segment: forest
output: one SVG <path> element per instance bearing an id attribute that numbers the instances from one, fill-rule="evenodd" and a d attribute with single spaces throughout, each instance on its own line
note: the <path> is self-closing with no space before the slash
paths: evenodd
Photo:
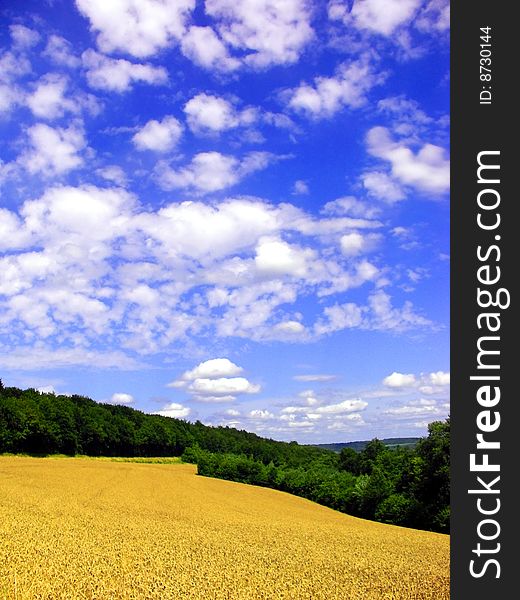
<path id="1" fill-rule="evenodd" d="M 66 396 L 3 386 L 0 379 L 0 453 L 43 455 L 53 454 L 124 457 L 181 456 L 184 461 L 197 464 L 198 474 L 268 487 L 300 496 L 354 516 L 414 528 L 449 533 L 450 447 L 450 420 L 429 423 L 427 436 L 421 439 L 412 447 L 388 447 L 376 438 L 368 442 L 360 452 L 346 446 L 338 453 L 322 448 L 263 438 L 252 433 L 228 427 L 214 427 L 142 412 L 126 406 L 99 403 L 79 395 Z"/>

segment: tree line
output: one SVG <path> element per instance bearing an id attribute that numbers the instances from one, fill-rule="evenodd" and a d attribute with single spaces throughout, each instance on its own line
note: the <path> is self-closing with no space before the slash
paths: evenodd
<path id="1" fill-rule="evenodd" d="M 336 453 L 322 448 L 261 438 L 255 434 L 228 427 L 213 427 L 157 415 L 152 415 L 124 406 L 98 403 L 83 396 L 66 396 L 2 386 L 0 381 L 0 453 L 56 454 L 102 456 L 182 456 L 184 461 L 197 464 L 198 474 L 269 487 L 301 496 L 348 514 L 392 524 L 447 533 L 449 529 L 449 469 L 450 421 L 430 423 L 427 437 L 420 440 L 414 448 L 389 448 L 377 439 L 372 440 L 359 452 L 347 447 Z"/>

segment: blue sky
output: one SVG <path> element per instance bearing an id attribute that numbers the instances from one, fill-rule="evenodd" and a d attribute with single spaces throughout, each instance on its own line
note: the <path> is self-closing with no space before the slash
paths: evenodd
<path id="1" fill-rule="evenodd" d="M 449 3 L 444 0 L 321 0 L 112 0 L 1 2 L 0 7 L 0 371 L 4 384 L 83 395 L 175 417 L 237 427 L 277 439 L 314 443 L 426 434 L 427 423 L 447 417 L 449 410 Z"/>

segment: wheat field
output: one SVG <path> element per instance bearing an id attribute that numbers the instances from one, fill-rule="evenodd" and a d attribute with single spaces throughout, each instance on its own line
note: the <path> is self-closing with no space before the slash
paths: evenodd
<path id="1" fill-rule="evenodd" d="M 294 496 L 269 489 L 195 476 L 195 466 L 182 464 L 144 464 L 69 458 L 0 457 L 0 599 L 31 599 L 220 600 L 301 599 L 310 600 L 449 599 L 449 536 L 380 524 L 351 517 Z"/>

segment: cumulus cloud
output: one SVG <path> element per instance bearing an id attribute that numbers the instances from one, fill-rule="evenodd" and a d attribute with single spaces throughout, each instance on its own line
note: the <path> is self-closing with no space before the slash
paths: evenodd
<path id="1" fill-rule="evenodd" d="M 194 368 L 184 373 L 180 378 L 182 382 L 191 381 L 200 378 L 213 378 L 232 377 L 241 374 L 244 369 L 240 367 L 226 358 L 217 358 L 202 362 Z"/>
<path id="2" fill-rule="evenodd" d="M 450 4 L 449 0 L 430 0 L 419 12 L 414 24 L 421 32 L 432 33 L 445 32 L 449 30 L 450 24 Z"/>
<path id="3" fill-rule="evenodd" d="M 133 396 L 127 393 L 116 392 L 112 395 L 108 403 L 114 404 L 127 405 L 133 404 L 135 400 Z"/>
<path id="4" fill-rule="evenodd" d="M 335 430 L 347 432 L 352 432 L 365 423 L 361 414 L 368 408 L 368 402 L 360 398 L 345 397 L 344 392 L 336 390 L 317 395 L 311 390 L 300 393 L 297 402 L 282 406 L 276 410 L 261 408 L 256 408 L 248 413 L 240 415 L 241 422 L 251 429 L 263 435 L 292 436 L 293 430 L 301 430 L 309 433 L 319 431 Z"/>
<path id="5" fill-rule="evenodd" d="M 378 111 L 391 116 L 401 123 L 405 122 L 413 124 L 416 128 L 422 125 L 430 125 L 434 120 L 424 112 L 416 101 L 410 99 L 403 95 L 397 96 L 391 96 L 380 100 L 377 104 Z"/>
<path id="6" fill-rule="evenodd" d="M 161 121 L 153 120 L 148 121 L 133 137 L 132 140 L 137 149 L 142 150 L 150 150 L 158 152 L 166 152 L 172 149 L 178 142 L 182 134 L 182 125 L 174 116 L 165 116 Z"/>
<path id="7" fill-rule="evenodd" d="M 422 0 L 356 0 L 349 11 L 346 3 L 341 0 L 330 0 L 328 7 L 329 18 L 336 21 L 342 21 L 346 26 L 386 36 L 392 35 L 397 28 L 410 22 L 420 5 Z"/>
<path id="8" fill-rule="evenodd" d="M 228 72 L 236 70 L 240 65 L 240 61 L 236 58 L 231 57 L 226 46 L 211 27 L 192 26 L 182 38 L 181 47 L 184 55 L 198 65 L 207 69 L 215 69 L 222 72 Z"/>
<path id="9" fill-rule="evenodd" d="M 27 97 L 27 103 L 34 116 L 51 120 L 63 116 L 66 112 L 77 113 L 79 107 L 72 99 L 66 97 L 67 79 L 58 75 L 48 75 L 38 82 L 34 91 Z"/>
<path id="10" fill-rule="evenodd" d="M 195 132 L 219 132 L 238 127 L 250 125 L 257 119 L 257 111 L 252 108 L 245 109 L 241 111 L 236 108 L 233 104 L 225 99 L 212 95 L 202 93 L 190 99 L 185 105 L 184 109 L 190 129 Z"/>
<path id="11" fill-rule="evenodd" d="M 433 372 L 429 374 L 429 379 L 432 384 L 438 386 L 444 386 L 450 384 L 450 372 L 436 371 L 438 372 Z"/>
<path id="12" fill-rule="evenodd" d="M 27 58 L 22 54 L 16 54 L 10 51 L 3 52 L 0 52 L 0 81 L 6 83 L 12 83 L 21 77 L 31 72 L 31 64 Z"/>
<path id="13" fill-rule="evenodd" d="M 367 95 L 374 86 L 383 82 L 385 75 L 382 73 L 376 73 L 368 56 L 364 56 L 359 59 L 348 63 L 343 63 L 337 70 L 334 77 L 315 77 L 313 85 L 303 83 L 298 87 L 286 92 L 288 107 L 295 111 L 300 112 L 310 117 L 318 119 L 331 117 L 340 110 L 346 107 L 351 108 L 359 108 L 367 102 Z"/>
<path id="14" fill-rule="evenodd" d="M 322 213 L 328 215 L 347 216 L 371 220 L 380 217 L 381 209 L 371 203 L 363 202 L 352 196 L 346 196 L 327 202 L 322 209 Z"/>
<path id="15" fill-rule="evenodd" d="M 272 419 L 276 416 L 273 413 L 267 410 L 257 409 L 256 409 L 249 411 L 248 416 L 253 419 L 259 419 L 261 420 Z"/>
<path id="16" fill-rule="evenodd" d="M 96 173 L 106 180 L 116 184 L 119 186 L 124 187 L 127 185 L 127 178 L 125 173 L 122 168 L 117 165 L 107 165 L 96 170 Z"/>
<path id="17" fill-rule="evenodd" d="M 55 64 L 72 68 L 80 66 L 81 62 L 80 58 L 74 54 L 72 44 L 62 37 L 54 34 L 49 36 L 46 47 L 42 53 L 42 55 L 50 59 Z"/>
<path id="18" fill-rule="evenodd" d="M 309 188 L 306 182 L 302 180 L 296 180 L 293 185 L 292 193 L 295 195 L 305 195 L 309 194 Z"/>
<path id="19" fill-rule="evenodd" d="M 240 394 L 253 394 L 260 391 L 260 386 L 251 384 L 245 377 L 239 377 L 227 378 L 223 377 L 215 379 L 203 378 L 198 378 L 188 385 L 187 389 L 200 399 L 207 397 L 214 399 L 219 397 L 223 397 L 227 400 Z"/>
<path id="20" fill-rule="evenodd" d="M 377 171 L 366 171 L 361 177 L 362 182 L 364 187 L 371 196 L 391 204 L 404 199 L 407 196 L 401 186 L 385 172 Z"/>
<path id="21" fill-rule="evenodd" d="M 392 306 L 391 296 L 380 288 L 369 295 L 367 305 L 361 306 L 355 303 L 336 304 L 325 308 L 323 312 L 323 317 L 317 321 L 314 328 L 317 335 L 321 335 L 345 329 L 356 328 L 371 330 L 403 332 L 410 329 L 430 326 L 431 322 L 414 311 L 413 304 L 407 300 L 400 308 Z"/>
<path id="22" fill-rule="evenodd" d="M 444 395 L 450 384 L 450 373 L 442 371 L 427 373 L 422 373 L 418 375 L 394 372 L 383 380 L 383 384 L 388 388 L 393 389 L 399 392 L 403 391 L 408 392 L 412 390 L 416 390 L 422 394 L 429 396 L 434 396 L 439 394 Z M 428 400 L 422 399 L 419 404 L 420 406 L 435 405 L 436 401 L 431 399 Z"/>
<path id="23" fill-rule="evenodd" d="M 422 192 L 437 195 L 443 194 L 449 190 L 450 176 L 449 160 L 446 158 L 444 149 L 438 146 L 429 143 L 423 144 L 416 153 L 403 142 L 395 141 L 386 127 L 373 127 L 368 133 L 366 139 L 368 152 L 373 156 L 389 162 L 391 167 L 391 174 L 394 180 L 400 184 L 412 187 Z"/>
<path id="24" fill-rule="evenodd" d="M 416 418 L 420 416 L 429 416 L 432 418 L 436 415 L 440 414 L 440 410 L 438 406 L 428 404 L 424 405 L 419 405 L 411 403 L 409 404 L 405 404 L 398 407 L 393 407 L 385 410 L 385 414 L 389 415 L 398 416 L 411 417 Z"/>
<path id="25" fill-rule="evenodd" d="M 3 113 L 8 113 L 17 105 L 22 103 L 24 99 L 24 96 L 22 92 L 16 88 L 10 85 L 4 84 L 0 82 L 0 115 Z"/>
<path id="26" fill-rule="evenodd" d="M 140 206 L 134 196 L 113 183 L 124 183 L 124 173 L 105 167 L 97 173 L 111 183 L 111 187 L 80 186 L 52 186 L 38 199 L 25 202 L 18 211 L 0 210 L 0 247 L 7 251 L 0 259 L 0 293 L 8 297 L 0 317 L 0 328 L 10 328 L 13 338 L 22 343 L 26 336 L 46 341 L 60 333 L 59 344 L 82 344 L 87 348 L 98 342 L 129 353 L 148 355 L 181 345 L 188 336 L 200 334 L 223 338 L 232 336 L 258 340 L 303 341 L 350 327 L 391 329 L 397 331 L 422 325 L 409 305 L 397 309 L 393 306 L 380 307 L 378 313 L 371 293 L 368 305 L 352 303 L 326 305 L 326 296 L 376 281 L 380 269 L 362 258 L 343 256 L 338 245 L 342 230 L 353 231 L 353 225 L 370 226 L 369 221 L 340 216 L 321 219 L 289 204 L 272 204 L 256 198 L 227 198 L 214 205 L 197 201 L 170 203 L 154 211 Z M 218 384 L 200 382 L 192 387 L 200 396 L 219 398 L 254 389 L 237 380 L 224 392 Z M 317 322 L 299 312 L 294 303 L 304 297 L 324 312 Z M 220 374 L 199 373 L 197 379 L 238 378 L 244 374 L 225 370 Z M 58 143 L 54 143 L 48 152 L 54 157 Z M 38 165 L 52 171 L 52 164 Z"/>
<path id="27" fill-rule="evenodd" d="M 79 124 L 73 123 L 67 128 L 53 128 L 45 124 L 37 123 L 27 129 L 28 147 L 18 158 L 18 162 L 32 174 L 40 173 L 47 177 L 64 174 L 82 165 L 84 161 L 80 153 L 86 146 L 83 129 Z"/>
<path id="28" fill-rule="evenodd" d="M 160 410 L 152 414 L 155 414 L 178 419 L 182 419 L 190 415 L 191 409 L 182 405 L 178 403 L 168 403 Z"/>
<path id="29" fill-rule="evenodd" d="M 214 151 L 197 153 L 188 165 L 177 169 L 172 168 L 166 163 L 160 163 L 156 170 L 157 181 L 163 189 L 168 190 L 179 188 L 188 188 L 202 193 L 222 190 L 233 186 L 249 174 L 265 168 L 274 160 L 274 156 L 266 152 L 250 152 L 240 159 Z"/>
<path id="30" fill-rule="evenodd" d="M 161 85 L 166 83 L 168 79 L 167 71 L 162 67 L 155 67 L 148 64 L 132 63 L 124 59 L 113 59 L 98 53 L 90 49 L 82 53 L 82 63 L 86 70 L 86 75 L 88 84 L 95 89 L 99 89 L 121 93 L 130 89 L 135 82 L 143 82 L 152 85 Z"/>
<path id="31" fill-rule="evenodd" d="M 168 387 L 184 388 L 194 400 L 205 402 L 228 402 L 233 401 L 241 394 L 256 394 L 261 390 L 260 386 L 251 383 L 244 377 L 236 377 L 244 371 L 243 369 L 226 358 L 217 358 L 202 362 L 194 368 L 183 373 L 180 378 L 170 383 Z"/>
<path id="32" fill-rule="evenodd" d="M 343 255 L 350 257 L 356 256 L 362 253 L 366 253 L 371 251 L 376 247 L 382 237 L 377 234 L 362 234 L 358 232 L 353 232 L 343 235 L 340 239 L 340 244 Z"/>
<path id="33" fill-rule="evenodd" d="M 76 0 L 76 4 L 81 13 L 90 21 L 91 28 L 98 33 L 97 38 L 97 43 L 102 52 L 109 53 L 120 51 L 139 58 L 149 57 L 179 40 L 185 32 L 186 22 L 195 6 L 195 0 L 121 0 L 109 2 L 102 0 Z"/>
<path id="34" fill-rule="evenodd" d="M 290 245 L 282 240 L 269 238 L 261 239 L 256 249 L 255 264 L 259 272 L 268 276 L 272 276 L 291 275 L 296 277 L 300 276 L 304 276 L 307 270 L 307 261 L 312 260 L 315 256 L 314 251 L 307 249 L 303 249 Z"/>
<path id="35" fill-rule="evenodd" d="M 405 374 L 394 372 L 392 374 L 386 377 L 383 381 L 383 385 L 393 388 L 400 388 L 414 386 L 416 383 L 416 377 L 412 374 Z"/>
<path id="36" fill-rule="evenodd" d="M 313 38 L 314 34 L 310 24 L 310 13 L 304 0 L 287 0 L 281 4 L 276 0 L 243 0 L 238 3 L 232 0 L 206 0 L 205 6 L 207 14 L 215 19 L 217 29 L 222 40 L 231 48 L 244 54 L 242 60 L 245 65 L 260 69 L 279 64 L 291 64 L 298 60 L 305 47 Z"/>
<path id="37" fill-rule="evenodd" d="M 9 26 L 11 37 L 15 46 L 19 48 L 29 48 L 35 45 L 39 42 L 41 38 L 38 32 L 23 25 L 19 24 L 14 24 Z"/>
<path id="38" fill-rule="evenodd" d="M 368 406 L 367 402 L 360 399 L 351 400 L 349 399 L 336 404 L 330 404 L 316 407 L 314 410 L 317 414 L 342 414 L 362 411 Z"/>

